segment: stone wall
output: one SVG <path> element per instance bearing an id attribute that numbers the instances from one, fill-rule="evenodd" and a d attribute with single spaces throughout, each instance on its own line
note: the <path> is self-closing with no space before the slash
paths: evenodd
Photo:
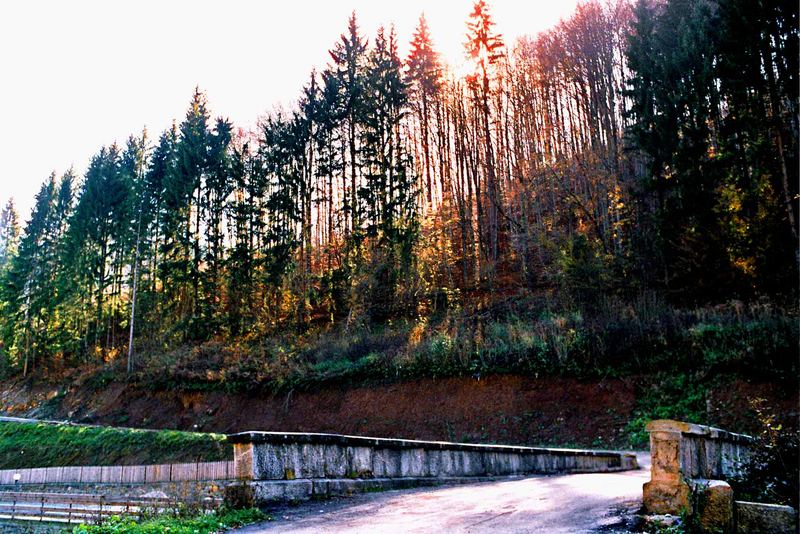
<path id="1" fill-rule="evenodd" d="M 565 473 L 610 472 L 637 468 L 635 455 L 618 452 L 484 445 L 346 436 L 330 434 L 246 432 L 228 436 L 228 440 L 234 444 L 234 466 L 236 478 L 257 481 L 307 479 L 371 479 L 473 477 Z"/>
<path id="2" fill-rule="evenodd" d="M 795 534 L 797 530 L 797 513 L 791 506 L 784 506 L 740 501 L 736 501 L 736 534 L 760 533 L 765 534 L 775 533 L 786 534 Z"/>
<path id="3" fill-rule="evenodd" d="M 645 510 L 652 514 L 678 514 L 684 511 L 692 515 L 703 532 L 757 532 L 761 534 L 785 534 L 797 532 L 797 512 L 792 507 L 737 501 L 728 480 L 741 474 L 742 469 L 752 453 L 755 438 L 710 427 L 669 420 L 657 420 L 648 424 L 647 429 L 650 434 L 651 458 L 651 480 L 643 488 Z"/>
<path id="4" fill-rule="evenodd" d="M 132 498 L 153 496 L 166 497 L 188 504 L 198 503 L 205 498 L 222 499 L 226 486 L 238 484 L 236 480 L 194 481 L 135 483 L 38 483 L 22 485 L 0 484 L 0 493 L 7 492 L 59 493 L 104 495 L 115 498 L 126 497 Z"/>
<path id="5" fill-rule="evenodd" d="M 669 420 L 654 420 L 646 426 L 650 436 L 651 461 L 651 481 L 643 485 L 644 505 L 648 512 L 658 514 L 678 514 L 683 510 L 692 511 L 692 489 L 702 481 L 726 480 L 739 473 L 742 465 L 749 458 L 753 437 L 733 433 L 711 427 Z"/>

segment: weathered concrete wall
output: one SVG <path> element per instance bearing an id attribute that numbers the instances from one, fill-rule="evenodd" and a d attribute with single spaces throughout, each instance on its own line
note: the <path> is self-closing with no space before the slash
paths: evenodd
<path id="1" fill-rule="evenodd" d="M 478 482 L 485 482 L 499 480 L 508 480 L 509 477 L 410 477 L 406 478 L 339 479 L 322 478 L 316 479 L 278 480 L 250 481 L 250 485 L 253 489 L 254 502 L 260 504 L 272 502 L 301 501 L 316 498 L 325 498 L 349 495 L 358 493 L 446 485 L 472 484 Z"/>
<path id="2" fill-rule="evenodd" d="M 216 498 L 222 498 L 226 486 L 237 484 L 236 480 L 203 481 L 194 481 L 108 484 L 104 483 L 41 483 L 22 485 L 0 484 L 0 492 L 20 492 L 83 494 L 105 495 L 113 497 L 128 497 L 133 498 L 161 494 L 185 503 L 192 503 L 207 497 Z"/>
<path id="3" fill-rule="evenodd" d="M 345 436 L 332 434 L 246 432 L 227 436 L 234 445 L 235 474 L 237 478 L 255 480 L 409 478 L 464 477 L 562 473 L 611 472 L 637 468 L 635 455 L 618 452 L 483 445 Z"/>
<path id="4" fill-rule="evenodd" d="M 219 462 L 202 462 L 171 464 L 115 466 L 70 466 L 0 470 L 0 485 L 15 485 L 15 476 L 19 475 L 19 485 L 40 484 L 139 484 L 147 483 L 222 480 L 234 478 L 234 461 L 221 461 Z"/>
<path id="5" fill-rule="evenodd" d="M 669 420 L 655 420 L 646 425 L 650 436 L 651 460 L 651 481 L 645 484 L 643 490 L 645 507 L 650 513 L 663 514 L 677 514 L 684 510 L 691 511 L 692 481 L 696 479 L 713 480 L 725 480 L 739 473 L 742 465 L 751 453 L 752 437 L 705 426 Z M 716 489 L 722 490 L 718 485 L 714 485 Z"/>

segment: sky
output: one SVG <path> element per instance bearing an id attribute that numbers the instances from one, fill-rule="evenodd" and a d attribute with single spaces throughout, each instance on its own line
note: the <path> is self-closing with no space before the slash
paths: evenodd
<path id="1" fill-rule="evenodd" d="M 291 105 L 313 68 L 323 68 L 329 60 L 328 51 L 346 29 L 349 15 L 355 9 L 363 35 L 372 37 L 380 24 L 395 25 L 402 54 L 406 51 L 421 12 L 425 13 L 435 45 L 449 64 L 462 62 L 466 20 L 473 0 L 402 0 L 394 3 L 377 0 L 293 0 L 280 2 L 261 0 L 3 0 L 0 7 L 0 204 L 13 196 L 23 220 L 28 220 L 35 193 L 53 170 L 59 175 L 71 167 L 82 176 L 93 153 L 115 141 L 123 145 L 129 135 L 140 133 L 145 126 L 151 139 L 183 117 L 195 86 L 206 92 L 212 117 L 225 116 L 241 127 L 252 128 L 258 118 L 278 105 Z M 498 29 L 509 45 L 521 35 L 533 35 L 551 27 L 574 10 L 577 0 L 488 0 Z"/>

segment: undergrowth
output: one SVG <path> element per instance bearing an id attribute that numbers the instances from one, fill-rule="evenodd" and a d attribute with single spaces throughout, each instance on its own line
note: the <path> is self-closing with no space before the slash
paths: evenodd
<path id="1" fill-rule="evenodd" d="M 633 417 L 628 423 L 626 431 L 630 441 L 630 447 L 639 450 L 648 448 L 649 436 L 645 428 L 649 421 L 657 419 L 672 419 L 691 422 L 697 424 L 704 424 L 709 422 L 706 406 L 707 395 L 710 384 L 702 382 L 700 377 L 684 373 L 659 373 L 647 380 L 637 395 L 637 405 Z"/>
<path id="2" fill-rule="evenodd" d="M 797 478 L 800 471 L 800 431 L 796 428 L 785 428 L 776 414 L 769 409 L 763 399 L 752 399 L 751 406 L 758 416 L 761 427 L 754 444 L 751 455 L 739 466 L 741 473 L 730 481 L 738 500 L 788 505 L 797 509 L 800 504 L 800 483 Z"/>
<path id="3" fill-rule="evenodd" d="M 436 377 L 513 373 L 534 376 L 612 377 L 636 374 L 651 374 L 673 370 L 700 378 L 722 372 L 773 381 L 791 381 L 797 374 L 796 348 L 799 335 L 796 315 L 765 305 L 744 306 L 740 303 L 692 310 L 677 310 L 654 298 L 641 298 L 631 303 L 608 299 L 601 308 L 589 312 L 556 310 L 539 301 L 515 298 L 480 311 L 449 310 L 437 316 L 398 320 L 378 325 L 364 323 L 301 334 L 285 333 L 234 343 L 213 342 L 169 350 L 157 348 L 144 355 L 135 379 L 142 386 L 160 389 L 284 392 L 291 390 L 310 390 L 326 385 Z"/>
<path id="4" fill-rule="evenodd" d="M 129 518 L 115 516 L 98 525 L 81 525 L 74 528 L 72 534 L 160 534 L 166 532 L 173 534 L 209 534 L 269 519 L 264 513 L 257 509 L 225 510 L 188 517 L 161 516 L 139 522 Z"/>

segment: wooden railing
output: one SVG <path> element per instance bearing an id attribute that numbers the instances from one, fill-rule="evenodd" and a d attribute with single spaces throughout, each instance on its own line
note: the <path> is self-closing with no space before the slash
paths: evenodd
<path id="1" fill-rule="evenodd" d="M 74 466 L 0 470 L 0 485 L 49 484 L 91 484 L 135 484 L 146 483 L 226 480 L 235 478 L 234 461 L 223 461 L 219 462 L 204 462 L 173 464 L 118 466 Z"/>
<path id="2" fill-rule="evenodd" d="M 116 515 L 126 515 L 138 517 L 153 513 L 174 513 L 180 509 L 181 505 L 176 499 L 153 497 L 113 497 L 105 495 L 90 494 L 39 493 L 23 492 L 0 492 L 0 519 L 15 520 L 27 520 L 69 523 L 100 522 L 105 517 Z M 221 504 L 221 499 L 204 498 L 196 504 L 203 512 L 218 508 Z"/>

